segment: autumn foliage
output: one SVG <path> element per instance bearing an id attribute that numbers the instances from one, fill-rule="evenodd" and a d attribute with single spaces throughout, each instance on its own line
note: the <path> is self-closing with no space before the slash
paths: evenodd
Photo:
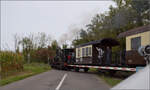
<path id="1" fill-rule="evenodd" d="M 55 50 L 53 50 L 49 45 L 48 48 L 41 48 L 35 51 L 32 55 L 32 61 L 34 61 L 38 62 L 36 61 L 40 62 L 49 63 L 51 59 L 52 60 L 54 58 L 55 54 Z"/>

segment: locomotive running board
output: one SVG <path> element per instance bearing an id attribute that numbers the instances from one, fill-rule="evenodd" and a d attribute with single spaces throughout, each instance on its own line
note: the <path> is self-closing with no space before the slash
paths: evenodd
<path id="1" fill-rule="evenodd" d="M 73 67 L 87 68 L 92 68 L 101 69 L 114 70 L 127 71 L 136 71 L 136 68 L 132 68 L 122 67 L 114 67 L 100 66 L 94 66 L 80 65 L 67 65 Z"/>

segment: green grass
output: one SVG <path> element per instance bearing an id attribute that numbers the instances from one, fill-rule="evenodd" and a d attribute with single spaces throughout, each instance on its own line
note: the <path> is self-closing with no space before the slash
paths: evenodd
<path id="1" fill-rule="evenodd" d="M 12 76 L 7 77 L 1 80 L 0 81 L 0 85 L 5 85 L 16 81 L 21 80 L 30 76 L 32 76 L 43 72 L 47 71 L 51 69 L 49 65 L 40 63 L 33 63 L 29 64 L 25 64 L 24 67 L 24 71 L 20 72 L 17 73 L 12 75 Z"/>
<path id="2" fill-rule="evenodd" d="M 108 84 L 108 85 L 113 87 L 114 86 L 121 82 L 123 79 L 119 78 L 111 77 L 110 75 L 106 75 L 103 73 L 97 73 L 98 76 Z M 89 72 L 98 72 L 98 70 L 93 68 L 91 68 L 90 67 Z"/>
<path id="3" fill-rule="evenodd" d="M 39 73 L 47 71 L 51 69 L 49 65 L 41 63 L 32 63 L 30 64 L 26 64 L 24 65 L 24 69 L 25 71 L 29 71 L 36 74 L 37 73 Z"/>
<path id="4" fill-rule="evenodd" d="M 93 68 L 91 68 L 90 67 L 89 72 L 97 72 L 97 69 Z"/>
<path id="5" fill-rule="evenodd" d="M 99 75 L 99 77 L 105 81 L 106 83 L 113 87 L 114 86 L 121 82 L 123 80 L 121 79 L 116 78 L 103 75 Z"/>

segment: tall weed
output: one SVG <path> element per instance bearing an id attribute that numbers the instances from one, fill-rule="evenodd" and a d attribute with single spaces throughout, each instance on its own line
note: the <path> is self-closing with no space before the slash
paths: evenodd
<path id="1" fill-rule="evenodd" d="M 0 52 L 0 59 L 1 73 L 0 73 L 2 78 L 7 76 L 12 73 L 20 71 L 24 70 L 23 69 L 23 58 L 21 54 L 16 53 L 8 51 L 3 51 L 5 52 Z"/>

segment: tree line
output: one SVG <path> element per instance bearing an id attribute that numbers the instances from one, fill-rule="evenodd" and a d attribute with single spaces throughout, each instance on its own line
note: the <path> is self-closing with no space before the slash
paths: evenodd
<path id="1" fill-rule="evenodd" d="M 80 31 L 80 35 L 79 33 L 80 38 L 76 39 L 73 40 L 72 43 L 73 46 L 80 45 L 78 44 L 85 43 L 91 41 L 97 40 L 108 37 L 117 39 L 120 41 L 120 47 L 117 49 L 125 49 L 125 39 L 123 38 L 118 39 L 118 38 L 117 37 L 119 33 L 129 30 L 133 28 L 134 28 L 145 25 L 150 24 L 150 1 L 148 0 L 113 0 L 114 3 L 115 1 L 116 7 L 111 6 L 109 7 L 109 11 L 105 13 L 100 14 L 96 14 L 92 19 L 90 23 L 85 26 L 85 28 L 81 28 Z"/>
<path id="2" fill-rule="evenodd" d="M 18 53 L 22 53 L 22 54 L 24 57 L 25 62 L 29 63 L 32 62 L 40 62 L 49 63 L 50 59 L 53 59 L 54 55 L 55 57 L 55 52 L 58 46 L 58 42 L 56 40 L 52 40 L 51 36 L 49 35 L 44 34 L 46 33 L 37 33 L 35 34 L 31 33 L 25 36 L 20 36 L 16 34 L 14 35 L 15 47 L 15 52 Z"/>

